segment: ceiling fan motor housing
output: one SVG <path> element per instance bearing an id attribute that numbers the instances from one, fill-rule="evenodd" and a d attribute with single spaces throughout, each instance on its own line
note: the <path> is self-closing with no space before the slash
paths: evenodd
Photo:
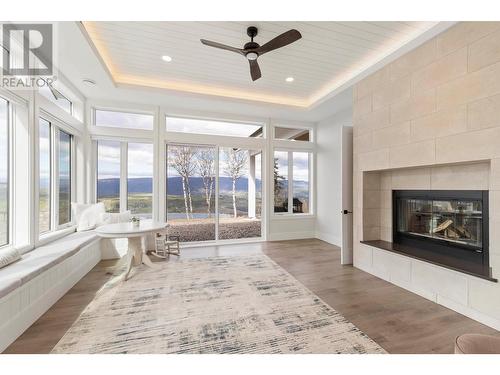
<path id="1" fill-rule="evenodd" d="M 257 27 L 253 26 L 251 26 L 247 28 L 247 35 L 253 39 L 258 33 L 258 31 Z"/>

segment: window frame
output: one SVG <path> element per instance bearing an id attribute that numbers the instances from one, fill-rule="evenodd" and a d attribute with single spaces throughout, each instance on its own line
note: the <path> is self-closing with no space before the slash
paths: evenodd
<path id="1" fill-rule="evenodd" d="M 73 167 L 74 151 L 73 153 L 74 145 L 74 136 L 65 130 L 58 128 L 56 136 L 57 138 L 57 155 L 54 156 L 57 158 L 57 191 L 55 192 L 57 196 L 57 227 L 60 229 L 67 228 L 65 227 L 70 226 L 73 222 L 71 203 L 74 196 L 73 185 Z M 69 216 L 70 220 L 68 222 L 61 224 L 60 221 L 60 202 L 59 198 L 60 190 L 60 170 L 61 132 L 69 136 L 69 190 Z"/>
<path id="2" fill-rule="evenodd" d="M 152 149 L 153 163 L 151 173 L 151 188 L 152 192 L 151 201 L 151 219 L 154 218 L 154 211 L 155 213 L 154 204 L 154 198 L 153 193 L 155 181 L 155 165 L 154 161 L 155 157 L 154 142 L 150 141 L 130 140 L 126 142 L 122 142 L 126 145 L 121 147 L 121 152 L 126 152 L 125 161 L 121 161 L 125 164 L 125 182 L 126 188 L 125 207 L 125 211 L 129 210 L 129 193 L 128 189 L 129 171 L 129 143 L 138 144 L 146 144 L 151 145 Z M 134 214 L 130 209 L 132 217 L 136 215 L 140 216 L 142 214 Z M 120 211 L 121 209 L 121 202 L 120 203 Z M 121 195 L 121 188 L 120 193 Z"/>
<path id="3" fill-rule="evenodd" d="M 170 114 L 165 113 L 164 116 L 165 125 L 164 132 L 174 138 L 178 137 L 182 139 L 184 135 L 191 135 L 204 137 L 217 138 L 222 137 L 243 140 L 251 140 L 255 139 L 260 140 L 265 140 L 268 136 L 266 129 L 266 123 L 262 121 L 237 120 L 233 120 L 225 118 L 206 117 L 196 116 L 190 116 Z M 261 136 L 259 137 L 242 136 L 204 133 L 190 133 L 168 130 L 168 122 L 169 118 L 173 119 L 188 120 L 198 121 L 215 122 L 230 124 L 239 124 L 243 126 L 260 126 L 262 130 Z"/>
<path id="4" fill-rule="evenodd" d="M 275 152 L 287 152 L 288 163 L 287 168 L 288 173 L 287 177 L 288 185 L 288 212 L 274 212 L 274 178 L 271 179 L 272 190 L 271 188 L 272 196 L 272 215 L 279 218 L 286 217 L 315 217 L 313 186 L 313 167 L 314 151 L 309 150 L 275 148 L 274 147 L 272 154 L 272 161 L 274 164 L 274 158 Z M 305 213 L 293 213 L 293 197 L 294 193 L 293 184 L 293 168 L 294 170 L 293 157 L 293 153 L 306 153 L 309 155 L 308 160 L 308 174 L 309 212 Z"/>
<path id="5" fill-rule="evenodd" d="M 128 211 L 128 143 L 138 143 L 151 144 L 153 148 L 153 160 L 152 183 L 152 219 L 154 219 L 156 211 L 154 193 L 156 180 L 155 165 L 155 147 L 153 139 L 135 138 L 119 138 L 95 136 L 96 137 L 92 137 L 94 159 L 92 164 L 94 169 L 93 194 L 92 199 L 96 204 L 98 201 L 98 191 L 97 187 L 98 181 L 98 141 L 113 141 L 119 143 L 120 155 L 119 159 L 120 171 L 120 176 L 119 207 L 119 214 Z M 132 217 L 135 214 L 131 213 Z"/>
<path id="6" fill-rule="evenodd" d="M 7 221 L 6 230 L 6 241 L 4 244 L 0 244 L 0 250 L 8 248 L 12 246 L 12 205 L 13 207 L 12 197 L 13 173 L 13 169 L 12 162 L 13 164 L 12 149 L 12 120 L 13 118 L 12 113 L 13 107 L 12 109 L 11 101 L 7 98 L 0 96 L 1 99 L 6 101 L 7 107 L 6 113 L 7 115 L 6 138 L 7 160 L 7 167 L 6 174 L 7 178 L 6 189 L 6 223 Z"/>
<path id="7" fill-rule="evenodd" d="M 70 128 L 46 111 L 40 110 L 37 117 L 36 144 L 37 142 L 36 153 L 38 159 L 40 154 L 39 145 L 39 118 L 48 122 L 50 127 L 50 187 L 50 228 L 48 231 L 41 233 L 39 225 L 39 179 L 40 173 L 39 166 L 37 166 L 35 204 L 37 217 L 35 230 L 36 234 L 35 246 L 39 245 L 48 241 L 53 237 L 67 230 L 73 230 L 75 226 L 71 208 L 70 209 L 70 221 L 63 224 L 59 224 L 59 201 L 58 197 L 59 189 L 59 146 L 60 132 L 62 131 L 70 136 L 70 205 L 73 197 L 75 197 L 76 182 L 75 173 L 76 166 L 75 149 L 75 134 L 67 128 Z"/>
<path id="8" fill-rule="evenodd" d="M 114 132 L 118 131 L 133 132 L 148 132 L 152 133 L 155 129 L 156 120 L 155 117 L 155 113 L 153 113 L 149 110 L 133 109 L 127 109 L 114 107 L 98 106 L 93 106 L 91 110 L 91 123 L 93 128 L 97 132 Z M 123 113 L 127 114 L 138 115 L 144 115 L 151 116 L 153 120 L 151 129 L 147 129 L 135 128 L 113 126 L 101 125 L 97 125 L 96 117 L 97 111 L 108 112 Z"/>

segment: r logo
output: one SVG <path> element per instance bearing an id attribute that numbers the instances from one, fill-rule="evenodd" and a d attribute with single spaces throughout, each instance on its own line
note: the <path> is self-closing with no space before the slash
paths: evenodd
<path id="1" fill-rule="evenodd" d="M 52 75 L 53 71 L 53 33 L 52 24 L 3 24 L 3 69 L 5 75 L 18 76 L 43 76 Z M 14 43 L 20 47 L 22 53 L 12 54 Z"/>

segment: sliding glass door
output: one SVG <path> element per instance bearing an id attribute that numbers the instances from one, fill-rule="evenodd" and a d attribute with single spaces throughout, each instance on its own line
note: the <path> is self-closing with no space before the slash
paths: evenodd
<path id="1" fill-rule="evenodd" d="M 219 207 L 219 239 L 224 240 L 246 238 L 261 237 L 261 152 L 254 150 L 248 150 L 237 148 L 220 148 L 219 153 L 219 197 L 218 201 Z"/>
<path id="2" fill-rule="evenodd" d="M 261 237 L 262 185 L 262 154 L 260 150 L 249 150 L 238 148 L 225 148 L 213 146 L 185 144 L 168 144 L 166 154 L 167 163 L 166 202 L 167 221 L 170 225 L 170 235 L 179 235 L 181 242 L 194 242 Z"/>
<path id="3" fill-rule="evenodd" d="M 212 241 L 216 239 L 215 200 L 216 180 L 216 148 L 211 146 L 193 145 L 184 145 L 168 144 L 167 149 L 167 196 L 166 200 L 167 220 L 170 224 L 169 235 L 179 235 L 181 242 Z"/>

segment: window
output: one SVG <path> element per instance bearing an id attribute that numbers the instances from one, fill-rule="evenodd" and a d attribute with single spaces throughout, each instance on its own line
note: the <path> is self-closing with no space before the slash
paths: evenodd
<path id="1" fill-rule="evenodd" d="M 134 129 L 149 130 L 153 130 L 154 119 L 154 115 L 145 114 L 122 112 L 103 110 L 95 110 L 95 125 L 103 127 L 124 128 Z"/>
<path id="2" fill-rule="evenodd" d="M 59 132 L 59 166 L 58 170 L 59 174 L 58 182 L 59 218 L 59 225 L 68 224 L 71 220 L 71 139 L 72 139 L 71 135 L 61 130 Z"/>
<path id="3" fill-rule="evenodd" d="M 117 141 L 98 141 L 97 146 L 97 202 L 104 202 L 106 211 L 115 213 L 120 212 L 120 176 L 121 172 L 120 163 L 120 152 L 121 144 Z"/>
<path id="4" fill-rule="evenodd" d="M 167 117 L 166 120 L 166 130 L 170 132 L 175 132 L 197 134 L 242 137 L 251 137 L 255 138 L 263 136 L 263 129 L 262 125 L 239 123 L 220 121 L 216 121 L 192 119 L 183 118 Z"/>
<path id="5" fill-rule="evenodd" d="M 0 247 L 9 243 L 9 129 L 9 113 L 8 115 L 9 103 L 4 99 L 0 97 Z"/>
<path id="6" fill-rule="evenodd" d="M 219 205 L 219 240 L 230 239 L 261 237 L 261 223 L 260 219 L 261 207 L 261 150 L 249 150 L 238 148 L 220 148 L 219 155 L 219 197 L 218 201 Z"/>
<path id="7" fill-rule="evenodd" d="M 98 140 L 97 145 L 97 202 L 103 202 L 107 212 L 118 213 L 129 209 L 133 215 L 148 219 L 152 219 L 153 203 L 152 199 L 153 179 L 153 143 L 138 143 L 107 140 Z M 127 183 L 125 187 L 122 183 Z"/>
<path id="8" fill-rule="evenodd" d="M 39 203 L 39 233 L 42 234 L 51 230 L 51 213 L 50 209 L 51 205 L 51 129 L 50 122 L 41 118 L 39 120 Z"/>
<path id="9" fill-rule="evenodd" d="M 72 151 L 72 135 L 55 126 L 49 121 L 43 118 L 39 118 L 39 132 L 38 136 L 39 148 L 39 189 L 38 196 L 39 218 L 39 234 L 44 234 L 71 222 L 71 199 L 72 181 L 71 177 Z"/>
<path id="10" fill-rule="evenodd" d="M 167 144 L 167 194 L 166 198 L 167 218 L 170 225 L 168 234 L 179 236 L 181 242 L 193 242 L 261 237 L 262 191 L 262 151 L 239 148 L 189 144 Z"/>
<path id="11" fill-rule="evenodd" d="M 68 113 L 72 114 L 73 103 L 59 91 L 53 87 L 48 84 L 39 87 L 39 93 L 45 97 L 49 100 L 57 105 Z"/>
<path id="12" fill-rule="evenodd" d="M 153 145 L 144 143 L 128 143 L 128 158 L 127 181 L 127 205 L 132 214 L 138 216 L 149 219 L 152 219 L 152 200 L 153 178 Z"/>
<path id="13" fill-rule="evenodd" d="M 216 210 L 215 206 L 216 198 L 216 170 L 217 150 L 214 146 L 167 144 L 167 195 L 166 199 L 167 219 L 170 224 L 169 233 L 173 235 L 178 235 L 181 242 L 191 242 L 216 240 Z"/>
<path id="14" fill-rule="evenodd" d="M 301 141 L 305 141 L 310 142 L 310 131 L 307 129 L 294 128 L 280 127 L 274 127 L 274 138 L 277 139 L 282 140 Z"/>
<path id="15" fill-rule="evenodd" d="M 274 167 L 273 171 L 274 179 L 274 213 L 284 212 L 288 212 L 288 152 L 275 151 L 274 156 Z"/>
<path id="16" fill-rule="evenodd" d="M 310 188 L 309 177 L 310 154 L 307 152 L 293 152 L 293 164 L 292 179 L 293 183 L 292 187 L 293 197 L 293 213 L 309 213 L 310 209 L 309 186 Z"/>
<path id="17" fill-rule="evenodd" d="M 285 151 L 274 151 L 274 213 L 284 213 L 303 214 L 310 213 L 310 167 L 311 153 L 307 152 Z M 291 185 L 289 181 L 292 181 Z"/>

